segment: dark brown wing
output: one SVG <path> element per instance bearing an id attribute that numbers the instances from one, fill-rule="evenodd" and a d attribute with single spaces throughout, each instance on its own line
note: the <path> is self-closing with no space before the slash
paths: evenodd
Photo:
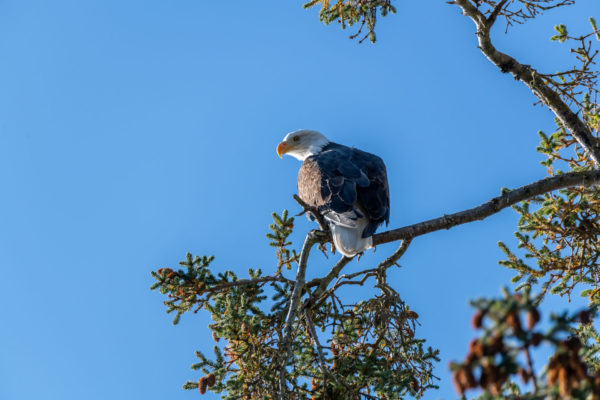
<path id="1" fill-rule="evenodd" d="M 341 145 L 330 143 L 318 154 L 306 158 L 301 167 L 298 176 L 298 192 L 303 201 L 317 208 L 323 213 L 334 212 L 340 214 L 354 212 L 360 218 L 365 211 L 370 221 L 363 233 L 363 237 L 372 236 L 377 228 L 381 223 L 389 221 L 389 193 L 386 170 L 383 161 L 375 155 Z M 362 212 L 354 207 L 357 203 L 362 208 Z"/>

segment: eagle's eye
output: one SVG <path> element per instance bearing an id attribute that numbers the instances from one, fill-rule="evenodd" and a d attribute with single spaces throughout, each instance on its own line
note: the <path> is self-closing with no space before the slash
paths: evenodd
<path id="1" fill-rule="evenodd" d="M 301 139 L 297 136 L 294 136 L 292 140 L 295 142 L 297 142 Z"/>

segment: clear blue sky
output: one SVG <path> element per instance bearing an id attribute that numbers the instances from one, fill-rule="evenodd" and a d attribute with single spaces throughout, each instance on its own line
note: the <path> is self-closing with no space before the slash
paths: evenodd
<path id="1" fill-rule="evenodd" d="M 104 0 L 0 1 L 0 256 L 2 276 L 0 346 L 0 398 L 10 400 L 69 399 L 196 399 L 199 393 L 182 391 L 181 384 L 200 375 L 190 370 L 195 350 L 211 351 L 207 314 L 186 317 L 174 328 L 157 292 L 149 292 L 151 269 L 175 265 L 187 253 L 216 255 L 215 268 L 245 272 L 249 266 L 272 272 L 274 256 L 264 236 L 273 210 L 299 210 L 292 198 L 299 163 L 290 157 L 278 159 L 274 149 L 285 133 L 298 128 L 318 129 L 335 141 L 376 153 L 387 163 L 391 189 L 391 228 L 474 206 L 499 193 L 501 187 L 515 187 L 545 176 L 535 149 L 538 129 L 553 130 L 552 116 L 544 109 L 531 106 L 535 98 L 519 83 L 500 73 L 477 51 L 473 23 L 444 1 L 396 1 L 399 14 L 379 20 L 377 45 L 347 40 L 351 32 L 318 23 L 316 12 L 301 9 L 302 1 Z M 418 238 L 390 277 L 406 302 L 421 315 L 422 326 L 416 333 L 441 350 L 442 361 L 435 372 L 442 378 L 440 391 L 427 394 L 426 399 L 455 398 L 446 368 L 449 360 L 463 358 L 471 331 L 469 299 L 482 295 L 496 295 L 512 274 L 495 263 L 503 256 L 495 244 L 499 239 L 511 243 L 517 215 L 508 210 L 487 220 Z M 497 44 L 527 64 L 547 63 L 547 73 L 570 64 L 565 46 L 549 42 L 553 24 L 570 21 L 584 23 L 594 10 L 590 1 L 563 13 L 550 13 L 534 23 L 514 29 L 507 38 L 498 30 Z M 329 265 L 317 255 L 308 271 L 311 277 L 323 272 Z M 297 241 L 312 227 L 303 217 L 297 225 Z M 364 263 L 386 256 L 394 248 L 386 244 Z"/>

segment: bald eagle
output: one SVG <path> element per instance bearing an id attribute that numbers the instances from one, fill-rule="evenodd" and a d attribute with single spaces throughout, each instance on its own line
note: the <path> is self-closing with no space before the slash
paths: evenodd
<path id="1" fill-rule="evenodd" d="M 334 244 L 341 254 L 351 257 L 372 247 L 372 237 L 378 227 L 384 222 L 389 223 L 389 190 L 385 165 L 379 156 L 329 141 L 325 136 L 318 132 L 310 130 L 297 130 L 286 135 L 277 148 L 277 155 L 288 154 L 303 162 L 298 174 L 298 194 L 303 201 L 316 208 L 323 216 L 330 228 Z"/>

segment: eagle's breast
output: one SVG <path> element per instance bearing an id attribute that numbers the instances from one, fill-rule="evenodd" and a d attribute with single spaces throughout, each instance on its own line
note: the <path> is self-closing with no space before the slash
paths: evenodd
<path id="1" fill-rule="evenodd" d="M 298 191 L 301 199 L 308 204 L 314 207 L 318 207 L 327 203 L 331 197 L 331 193 L 327 190 L 327 183 L 319 164 L 315 156 L 307 157 L 300 168 L 298 175 Z"/>

